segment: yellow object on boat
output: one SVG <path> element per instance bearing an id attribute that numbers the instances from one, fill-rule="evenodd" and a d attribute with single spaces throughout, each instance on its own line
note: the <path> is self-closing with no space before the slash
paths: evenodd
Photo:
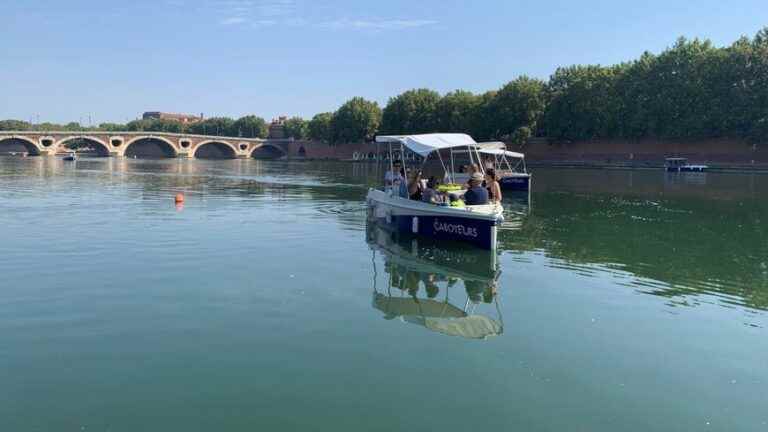
<path id="1" fill-rule="evenodd" d="M 444 192 L 443 193 L 447 192 L 458 191 L 462 189 L 462 185 L 456 184 L 452 184 L 448 183 L 450 184 L 444 184 L 438 185 L 436 189 L 440 192 Z"/>

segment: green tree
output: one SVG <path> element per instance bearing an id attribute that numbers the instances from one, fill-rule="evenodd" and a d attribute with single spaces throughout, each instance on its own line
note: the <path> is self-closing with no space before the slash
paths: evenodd
<path id="1" fill-rule="evenodd" d="M 413 89 L 405 92 L 389 100 L 383 111 L 382 126 L 382 133 L 391 134 L 411 134 L 437 132 L 440 127 L 437 110 L 441 98 L 437 92 L 427 89 Z"/>
<path id="2" fill-rule="evenodd" d="M 64 126 L 64 130 L 69 131 L 81 131 L 86 129 L 77 122 L 70 122 L 65 125 Z"/>
<path id="3" fill-rule="evenodd" d="M 437 121 L 441 132 L 449 132 L 472 133 L 475 116 L 478 109 L 482 101 L 481 98 L 468 91 L 459 90 L 448 93 L 439 100 L 436 110 Z"/>
<path id="4" fill-rule="evenodd" d="M 129 131 L 143 131 L 158 132 L 181 133 L 186 131 L 185 125 L 178 121 L 169 119 L 140 119 L 129 122 L 124 127 Z"/>
<path id="5" fill-rule="evenodd" d="M 231 123 L 226 133 L 220 135 L 227 135 L 235 137 L 258 138 L 266 138 L 268 135 L 268 127 L 266 122 L 263 118 L 253 115 L 249 115 L 242 117 Z"/>
<path id="6" fill-rule="evenodd" d="M 190 133 L 201 135 L 218 136 L 226 136 L 232 132 L 232 127 L 235 122 L 233 119 L 226 117 L 212 117 L 190 125 L 189 129 Z"/>
<path id="7" fill-rule="evenodd" d="M 371 140 L 377 132 L 381 123 L 382 114 L 381 110 L 376 102 L 368 101 L 361 97 L 356 97 L 351 99 L 341 106 L 334 114 L 331 121 L 331 132 L 332 138 L 335 143 L 351 143 Z"/>
<path id="8" fill-rule="evenodd" d="M 0 130 L 23 131 L 29 130 L 31 128 L 31 124 L 25 121 L 8 119 L 9 120 L 0 120 Z"/>
<path id="9" fill-rule="evenodd" d="M 616 78 L 621 68 L 611 68 L 591 66 L 574 66 L 558 69 L 550 79 L 548 86 L 549 98 L 545 121 L 547 136 L 563 140 L 571 140 L 588 139 L 614 136 L 619 129 L 618 120 L 619 110 L 618 97 L 616 93 Z"/>
<path id="10" fill-rule="evenodd" d="M 471 126 L 471 135 L 478 140 L 487 140 L 493 138 L 497 128 L 494 120 L 492 116 L 492 104 L 498 91 L 493 90 L 483 93 L 477 97 L 477 103 L 472 113 Z"/>
<path id="11" fill-rule="evenodd" d="M 102 123 L 97 127 L 100 129 L 106 131 L 114 132 L 115 131 L 125 131 L 127 130 L 127 126 L 123 124 L 113 123 Z"/>
<path id="12" fill-rule="evenodd" d="M 326 113 L 321 113 L 314 116 L 310 121 L 308 125 L 308 136 L 313 140 L 329 144 L 332 144 L 332 132 L 331 125 L 333 117 L 333 113 L 328 112 Z"/>
<path id="13" fill-rule="evenodd" d="M 59 124 L 47 122 L 42 123 L 31 126 L 34 130 L 43 131 L 60 131 L 64 130 L 64 126 L 63 126 Z"/>
<path id="14" fill-rule="evenodd" d="M 309 126 L 309 122 L 299 117 L 293 117 L 285 121 L 284 127 L 285 133 L 287 137 L 292 138 L 299 140 L 307 138 Z"/>
<path id="15" fill-rule="evenodd" d="M 546 101 L 545 87 L 542 81 L 525 76 L 521 76 L 500 89 L 491 100 L 486 109 L 487 119 L 493 123 L 489 131 L 489 138 L 505 138 L 510 136 L 519 128 L 524 127 L 534 130 L 544 110 Z"/>

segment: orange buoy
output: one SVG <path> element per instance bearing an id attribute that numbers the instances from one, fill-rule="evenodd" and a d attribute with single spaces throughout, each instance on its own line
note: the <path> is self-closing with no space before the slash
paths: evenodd
<path id="1" fill-rule="evenodd" d="M 175 197 L 175 203 L 183 203 L 184 201 L 184 195 L 181 193 L 177 193 Z"/>

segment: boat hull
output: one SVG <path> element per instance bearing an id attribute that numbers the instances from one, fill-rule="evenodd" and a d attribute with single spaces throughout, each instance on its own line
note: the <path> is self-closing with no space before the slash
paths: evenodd
<path id="1" fill-rule="evenodd" d="M 517 191 L 526 191 L 526 192 L 530 190 L 531 179 L 530 175 L 515 175 L 513 176 L 502 176 L 499 181 L 500 186 L 502 190 Z"/>
<path id="2" fill-rule="evenodd" d="M 706 171 L 707 167 L 705 166 L 683 166 L 679 167 L 666 167 L 667 172 L 702 172 Z"/>
<path id="3" fill-rule="evenodd" d="M 497 227 L 501 220 L 500 216 L 488 215 L 481 217 L 477 215 L 470 215 L 468 211 L 461 211 L 466 215 L 452 214 L 443 207 L 415 202 L 411 205 L 400 205 L 393 203 L 391 198 L 376 195 L 385 195 L 380 191 L 371 191 L 368 198 L 369 218 L 379 225 L 395 231 L 401 234 L 425 237 L 442 241 L 448 241 L 465 243 L 487 250 L 492 250 L 496 248 L 497 238 Z"/>

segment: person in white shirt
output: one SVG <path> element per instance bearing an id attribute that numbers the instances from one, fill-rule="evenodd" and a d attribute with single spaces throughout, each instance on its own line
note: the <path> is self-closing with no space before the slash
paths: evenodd
<path id="1" fill-rule="evenodd" d="M 401 184 L 405 183 L 405 179 L 402 173 L 402 165 L 401 161 L 397 160 L 393 162 L 393 168 L 385 173 L 385 186 L 388 188 L 392 188 L 397 191 L 399 190 Z"/>

